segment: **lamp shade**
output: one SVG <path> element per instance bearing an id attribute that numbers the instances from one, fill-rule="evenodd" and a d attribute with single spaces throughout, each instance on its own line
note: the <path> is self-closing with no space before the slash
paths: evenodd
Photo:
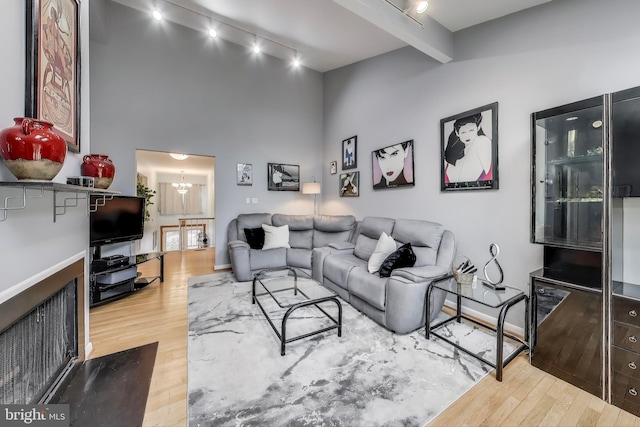
<path id="1" fill-rule="evenodd" d="M 306 182 L 302 184 L 302 193 L 305 194 L 320 194 L 321 192 L 321 186 L 319 182 Z"/>

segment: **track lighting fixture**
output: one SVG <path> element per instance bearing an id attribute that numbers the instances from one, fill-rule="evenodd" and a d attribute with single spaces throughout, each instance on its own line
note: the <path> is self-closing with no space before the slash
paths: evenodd
<path id="1" fill-rule="evenodd" d="M 217 20 L 210 16 L 191 9 L 171 0 L 153 0 L 153 9 L 152 14 L 153 18 L 159 21 L 165 19 L 160 8 L 157 7 L 157 2 L 163 2 L 191 13 L 207 19 L 209 23 L 205 28 L 201 29 L 211 38 L 215 38 L 219 37 L 225 39 L 225 33 L 235 33 L 228 39 L 233 42 L 238 43 L 238 32 L 243 33 L 250 37 L 254 41 L 243 39 L 240 43 L 247 47 L 247 44 L 256 55 L 264 51 L 263 47 L 268 48 L 266 52 L 275 52 L 281 47 L 294 53 L 291 64 L 296 68 L 301 66 L 300 57 L 297 50 L 283 43 L 263 37 L 244 29 L 230 23 Z M 274 55 L 283 58 L 287 56 Z"/>
<path id="2" fill-rule="evenodd" d="M 422 1 L 418 1 L 416 7 L 416 11 L 419 15 L 420 14 L 424 13 L 427 9 L 429 5 L 428 1 L 424 0 L 420 0 Z"/>

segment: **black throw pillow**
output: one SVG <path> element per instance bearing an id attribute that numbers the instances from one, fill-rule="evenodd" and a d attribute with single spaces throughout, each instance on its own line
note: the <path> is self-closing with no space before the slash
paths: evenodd
<path id="1" fill-rule="evenodd" d="M 265 236 L 264 230 L 260 227 L 261 228 L 244 228 L 245 235 L 247 240 L 247 242 L 252 249 L 262 249 L 264 244 Z"/>
<path id="2" fill-rule="evenodd" d="M 381 277 L 389 277 L 394 269 L 405 267 L 413 267 L 416 261 L 416 256 L 412 249 L 411 244 L 408 243 L 403 245 L 385 259 L 382 264 L 379 271 Z"/>

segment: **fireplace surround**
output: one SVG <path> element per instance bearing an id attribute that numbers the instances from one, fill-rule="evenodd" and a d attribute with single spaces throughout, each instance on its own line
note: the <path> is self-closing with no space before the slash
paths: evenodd
<path id="1" fill-rule="evenodd" d="M 3 355 L 0 365 L 0 404 L 24 404 L 47 403 L 57 388 L 75 366 L 85 360 L 84 341 L 84 273 L 85 259 L 81 258 L 10 298 L 0 303 L 0 345 Z"/>

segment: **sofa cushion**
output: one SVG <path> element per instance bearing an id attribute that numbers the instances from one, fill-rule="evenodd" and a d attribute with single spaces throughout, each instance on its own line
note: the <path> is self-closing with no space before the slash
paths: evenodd
<path id="1" fill-rule="evenodd" d="M 254 271 L 269 268 L 286 267 L 287 255 L 286 253 L 287 249 L 283 248 L 275 248 L 277 249 L 261 250 L 250 249 L 250 259 L 251 269 Z"/>
<path id="2" fill-rule="evenodd" d="M 262 226 L 265 232 L 265 239 L 263 247 L 263 250 L 278 248 L 290 248 L 289 241 L 289 230 L 287 225 L 279 227 L 272 226 L 264 224 Z"/>
<path id="3" fill-rule="evenodd" d="M 274 226 L 282 226 L 287 225 L 289 228 L 289 244 L 291 248 L 312 249 L 313 247 L 313 239 L 314 217 L 310 215 L 296 215 L 274 214 L 272 217 L 272 222 Z"/>
<path id="4" fill-rule="evenodd" d="M 385 310 L 386 292 L 386 284 L 389 278 L 382 278 L 377 275 L 369 273 L 365 267 L 354 267 L 351 271 L 348 278 L 348 289 L 350 293 L 365 301 L 374 307 L 380 310 Z"/>
<path id="5" fill-rule="evenodd" d="M 392 237 L 392 231 L 394 227 L 394 220 L 389 218 L 373 217 L 365 217 L 362 221 L 359 234 L 357 238 L 354 253 L 358 258 L 368 261 L 375 248 L 375 247 L 380 236 L 383 232 Z"/>
<path id="6" fill-rule="evenodd" d="M 262 249 L 264 242 L 265 236 L 263 227 L 258 228 L 245 228 L 244 231 L 245 237 L 247 242 L 252 249 Z"/>
<path id="7" fill-rule="evenodd" d="M 355 217 L 350 215 L 334 216 L 328 216 L 315 216 L 314 221 L 313 246 L 315 248 L 327 246 L 331 243 L 349 241 L 356 226 L 356 221 Z"/>
<path id="8" fill-rule="evenodd" d="M 411 243 L 414 252 L 416 256 L 416 261 L 415 266 L 435 265 L 437 257 L 437 253 L 444 230 L 443 225 L 433 222 L 422 220 L 398 219 L 395 223 L 393 230 L 392 236 L 396 240 L 403 243 Z"/>
<path id="9" fill-rule="evenodd" d="M 258 228 L 265 224 L 271 225 L 271 214 L 267 213 L 255 213 L 251 214 L 242 214 L 238 215 L 236 223 L 237 231 L 237 236 L 239 240 L 247 241 L 244 232 L 244 228 Z"/>
<path id="10" fill-rule="evenodd" d="M 359 266 L 366 270 L 367 266 L 366 262 L 356 257 L 352 254 L 336 254 L 327 256 L 324 261 L 323 272 L 323 276 L 339 286 L 347 290 L 347 281 L 350 272 L 354 267 Z"/>
<path id="11" fill-rule="evenodd" d="M 380 277 L 389 277 L 392 271 L 399 268 L 409 267 L 413 267 L 416 261 L 416 256 L 411 247 L 411 243 L 406 243 L 388 256 L 384 261 L 380 267 L 379 272 Z"/>
<path id="12" fill-rule="evenodd" d="M 383 232 L 380 237 L 368 261 L 368 273 L 375 273 L 379 271 L 380 267 L 387 257 L 394 252 L 395 252 L 397 247 L 394 239 Z"/>
<path id="13" fill-rule="evenodd" d="M 311 265 L 312 251 L 307 249 L 292 248 L 287 250 L 287 255 L 286 257 L 288 266 L 310 269 Z"/>

